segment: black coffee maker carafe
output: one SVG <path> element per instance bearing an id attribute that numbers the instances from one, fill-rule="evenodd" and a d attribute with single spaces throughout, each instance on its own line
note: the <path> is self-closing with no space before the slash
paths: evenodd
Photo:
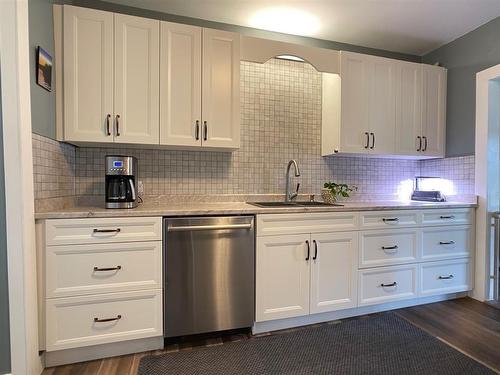
<path id="1" fill-rule="evenodd" d="M 137 206 L 137 190 L 138 168 L 137 158 L 128 156 L 109 155 L 111 156 L 106 156 L 105 166 L 106 164 L 105 187 L 105 200 L 106 208 L 133 208 Z"/>

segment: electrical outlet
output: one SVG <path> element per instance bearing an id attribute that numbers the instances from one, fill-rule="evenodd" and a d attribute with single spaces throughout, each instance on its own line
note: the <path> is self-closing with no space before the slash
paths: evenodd
<path id="1" fill-rule="evenodd" d="M 139 180 L 138 183 L 138 195 L 143 195 L 144 193 L 144 185 L 142 180 Z"/>

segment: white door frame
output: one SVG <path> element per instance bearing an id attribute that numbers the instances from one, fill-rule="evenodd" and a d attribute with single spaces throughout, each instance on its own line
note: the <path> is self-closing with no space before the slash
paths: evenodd
<path id="1" fill-rule="evenodd" d="M 499 91 L 496 87 L 500 78 L 500 64 L 476 73 L 476 124 L 475 147 L 475 192 L 478 196 L 478 206 L 476 214 L 476 248 L 475 271 L 475 287 L 471 296 L 481 301 L 489 300 L 491 283 L 490 274 L 491 238 L 492 234 L 491 219 L 491 212 L 499 210 L 498 183 L 498 171 L 500 151 L 500 144 L 498 117 L 498 110 L 489 107 L 490 96 L 497 95 Z"/>
<path id="2" fill-rule="evenodd" d="M 0 0 L 0 55 L 2 91 L 4 158 L 6 210 L 7 250 L 9 294 L 10 337 L 11 351 L 11 371 L 13 375 L 39 375 L 43 368 L 38 352 L 38 330 L 35 237 L 31 118 L 29 46 L 28 33 L 28 0 Z"/>

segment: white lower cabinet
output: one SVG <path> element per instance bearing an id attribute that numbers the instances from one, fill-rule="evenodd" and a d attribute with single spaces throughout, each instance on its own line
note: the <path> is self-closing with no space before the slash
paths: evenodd
<path id="1" fill-rule="evenodd" d="M 470 262 L 468 258 L 455 260 L 426 263 L 421 265 L 420 275 L 421 285 L 421 295 L 425 296 L 442 294 L 455 292 L 469 290 L 471 285 Z"/>
<path id="2" fill-rule="evenodd" d="M 339 233 L 321 233 L 312 235 L 311 272 L 310 305 L 310 313 L 318 313 L 353 307 L 356 307 L 357 289 L 357 280 L 355 271 L 357 262 L 356 256 L 357 252 L 357 233 L 353 232 L 341 232 Z"/>
<path id="3" fill-rule="evenodd" d="M 299 235 L 272 236 L 257 238 L 256 259 L 256 320 L 261 321 L 301 316 L 309 314 L 309 287 L 310 283 L 309 272 L 309 263 L 306 259 L 307 255 L 307 241 L 309 241 L 309 235 L 297 234 Z"/>
<path id="4" fill-rule="evenodd" d="M 152 337 L 162 335 L 162 293 L 160 289 L 150 291 L 128 292 L 91 296 L 73 297 L 57 299 L 48 299 L 47 304 L 47 333 L 46 350 L 50 351 L 117 342 L 127 340 Z"/>
<path id="5" fill-rule="evenodd" d="M 329 233 L 270 236 L 257 237 L 256 266 L 256 321 L 262 321 L 303 316 L 312 313 L 326 312 L 356 306 L 356 264 L 357 234 L 353 232 L 346 233 Z"/>
<path id="6" fill-rule="evenodd" d="M 472 268 L 470 264 L 473 255 L 474 235 L 474 208 L 385 210 L 361 212 L 313 213 L 297 214 L 267 214 L 257 215 L 256 282 L 256 323 L 279 319 L 301 317 L 301 325 L 307 315 L 350 309 L 357 315 L 356 308 L 385 304 L 384 309 L 391 308 L 391 303 L 408 300 L 407 304 L 418 304 L 418 298 L 423 297 L 468 291 L 472 289 Z M 349 310 L 342 314 L 351 314 Z"/>
<path id="7" fill-rule="evenodd" d="M 368 270 L 359 271 L 359 283 L 360 287 L 359 300 L 359 305 L 370 305 L 417 297 L 417 265 L 409 265 L 407 266 L 398 266 L 377 268 Z"/>

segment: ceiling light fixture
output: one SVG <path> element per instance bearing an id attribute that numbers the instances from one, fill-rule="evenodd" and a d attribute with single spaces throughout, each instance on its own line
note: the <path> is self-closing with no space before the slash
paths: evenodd
<path id="1" fill-rule="evenodd" d="M 305 60 L 297 56 L 291 55 L 280 55 L 275 57 L 278 59 L 287 60 L 302 62 L 306 61 Z"/>
<path id="2" fill-rule="evenodd" d="M 249 20 L 251 26 L 260 29 L 290 34 L 308 36 L 315 35 L 319 29 L 319 22 L 316 17 L 307 12 L 288 7 L 269 7 L 256 12 Z"/>

